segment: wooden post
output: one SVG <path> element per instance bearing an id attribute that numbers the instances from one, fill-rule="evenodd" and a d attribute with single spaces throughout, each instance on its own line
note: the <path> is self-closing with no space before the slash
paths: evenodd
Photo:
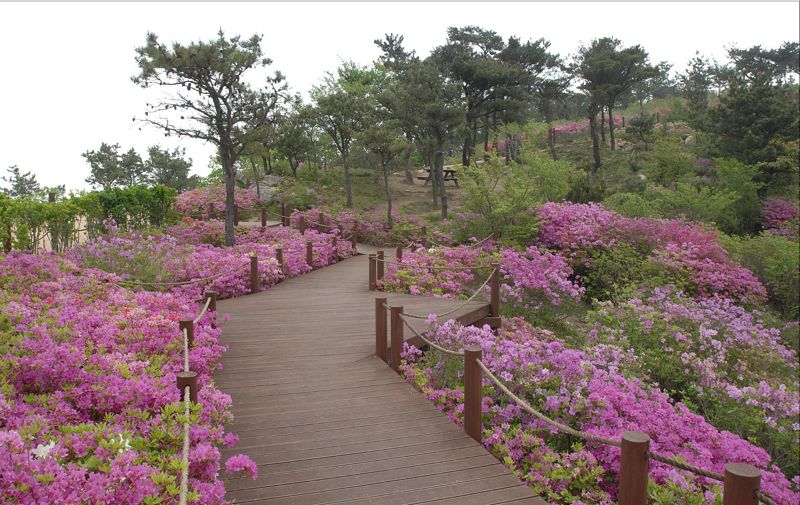
<path id="1" fill-rule="evenodd" d="M 48 192 L 48 202 L 51 203 L 55 203 L 56 201 L 56 193 L 54 192 Z"/>
<path id="2" fill-rule="evenodd" d="M 267 224 L 267 210 L 265 207 L 261 207 L 260 211 L 261 217 L 261 224 L 262 228 L 266 228 Z"/>
<path id="3" fill-rule="evenodd" d="M 657 110 L 656 115 L 656 123 L 660 123 L 660 114 Z"/>
<path id="4" fill-rule="evenodd" d="M 426 248 L 428 247 L 427 232 L 427 226 L 423 225 L 421 228 L 422 241 L 421 242 L 423 247 Z"/>
<path id="5" fill-rule="evenodd" d="M 301 216 L 298 216 L 298 231 L 302 234 L 304 233 L 306 228 L 305 224 L 305 220 L 303 215 L 299 215 Z"/>
<path id="6" fill-rule="evenodd" d="M 338 237 L 334 234 L 331 239 L 331 243 L 333 248 L 333 262 L 338 262 L 339 260 L 338 247 Z"/>
<path id="7" fill-rule="evenodd" d="M 325 232 L 325 224 L 324 220 L 325 216 L 323 212 L 320 210 L 318 218 L 319 225 L 318 226 L 318 231 L 323 232 Z"/>
<path id="8" fill-rule="evenodd" d="M 385 266 L 384 260 L 385 256 L 383 250 L 377 251 L 376 264 L 376 288 L 379 281 L 383 286 L 384 274 L 384 264 Z"/>
<path id="9" fill-rule="evenodd" d="M 391 322 L 390 363 L 392 369 L 399 373 L 401 356 L 404 340 L 404 331 L 403 324 L 404 324 L 400 315 L 403 311 L 403 306 L 391 306 Z"/>
<path id="10" fill-rule="evenodd" d="M 623 114 L 622 119 L 622 128 L 625 128 L 625 117 Z"/>
<path id="11" fill-rule="evenodd" d="M 387 298 L 375 298 L 375 343 L 376 347 L 375 354 L 385 362 L 387 362 L 387 310 L 386 308 Z"/>
<path id="12" fill-rule="evenodd" d="M 283 248 L 279 247 L 275 249 L 276 259 L 279 264 L 281 271 L 284 275 L 285 277 L 286 273 L 286 270 L 284 261 Z"/>
<path id="13" fill-rule="evenodd" d="M 619 505 L 646 505 L 648 501 L 647 485 L 649 472 L 648 454 L 650 437 L 642 432 L 627 431 L 622 434 L 621 457 L 619 478 L 618 501 Z"/>
<path id="14" fill-rule="evenodd" d="M 234 226 L 239 226 L 240 214 L 239 206 L 235 204 L 234 206 L 233 213 Z"/>
<path id="15" fill-rule="evenodd" d="M 193 319 L 181 319 L 179 322 L 179 329 L 181 332 L 181 337 L 184 329 L 186 329 L 188 346 L 190 349 L 193 347 L 194 335 L 194 324 Z"/>
<path id="16" fill-rule="evenodd" d="M 482 351 L 480 347 L 476 346 L 469 346 L 464 348 L 464 429 L 467 434 L 480 444 L 482 441 L 482 371 L 476 361 L 482 359 Z"/>
<path id="17" fill-rule="evenodd" d="M 357 248 L 357 235 L 355 229 L 356 228 L 354 228 L 351 234 L 351 248 L 354 250 L 358 249 Z"/>
<path id="18" fill-rule="evenodd" d="M 369 254 L 368 258 L 369 272 L 369 290 L 373 292 L 376 288 L 376 254 Z"/>
<path id="19" fill-rule="evenodd" d="M 314 269 L 313 256 L 313 242 L 309 240 L 310 241 L 306 241 L 306 261 L 309 266 L 312 270 Z"/>
<path id="20" fill-rule="evenodd" d="M 723 498 L 723 505 L 758 505 L 758 500 L 756 494 L 760 487 L 761 471 L 750 464 L 736 463 L 725 464 Z"/>
<path id="21" fill-rule="evenodd" d="M 176 385 L 180 393 L 180 401 L 183 401 L 185 387 L 189 385 L 190 391 L 190 401 L 196 404 L 198 391 L 197 376 L 196 372 L 189 371 L 187 372 L 178 372 L 176 375 Z"/>
<path id="22" fill-rule="evenodd" d="M 217 310 L 217 301 L 218 293 L 215 291 L 206 291 L 205 294 L 206 298 L 211 298 L 208 308 L 209 311 L 216 312 Z"/>
<path id="23" fill-rule="evenodd" d="M 397 262 L 401 262 L 402 261 L 403 253 L 403 246 L 399 244 L 396 248 L 396 254 L 395 258 Z"/>
<path id="24" fill-rule="evenodd" d="M 490 315 L 493 317 L 500 317 L 500 278 L 499 263 L 492 263 L 493 271 L 490 283 L 491 294 L 490 301 Z"/>
<path id="25" fill-rule="evenodd" d="M 258 258 L 255 254 L 250 257 L 250 293 L 253 294 L 259 292 L 259 281 L 258 262 Z"/>

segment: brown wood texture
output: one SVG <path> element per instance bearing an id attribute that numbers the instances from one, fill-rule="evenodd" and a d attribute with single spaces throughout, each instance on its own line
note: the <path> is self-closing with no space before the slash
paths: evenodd
<path id="1" fill-rule="evenodd" d="M 241 438 L 233 448 L 223 449 L 223 458 L 239 453 L 248 454 L 259 466 L 259 479 L 227 481 L 227 498 L 239 503 L 290 504 L 410 504 L 433 503 L 486 505 L 504 503 L 545 504 L 526 486 L 510 474 L 508 470 L 375 355 L 375 294 L 365 284 L 367 256 L 358 256 L 281 283 L 257 294 L 217 302 L 219 311 L 232 317 L 222 325 L 222 343 L 228 346 L 221 369 L 214 375 L 217 386 L 232 397 L 234 419 L 229 428 Z M 403 305 L 406 311 L 416 313 L 445 312 L 461 302 L 381 292 L 389 306 Z M 449 317 L 479 319 L 489 314 L 486 303 L 472 302 Z M 424 321 L 412 320 L 412 328 L 424 330 Z"/>

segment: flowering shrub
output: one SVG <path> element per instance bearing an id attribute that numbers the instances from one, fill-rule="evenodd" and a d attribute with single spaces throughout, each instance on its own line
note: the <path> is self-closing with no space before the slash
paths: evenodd
<path id="1" fill-rule="evenodd" d="M 481 347 L 485 365 L 515 393 L 549 416 L 593 435 L 616 439 L 626 430 L 646 432 L 651 438 L 651 450 L 660 454 L 679 457 L 693 465 L 721 473 L 726 463 L 734 461 L 749 463 L 762 469 L 762 489 L 782 504 L 791 505 L 800 498 L 797 489 L 776 466 L 771 465 L 769 456 L 764 450 L 729 432 L 718 430 L 682 403 L 674 403 L 660 389 L 620 372 L 632 355 L 624 349 L 613 345 L 598 345 L 591 353 L 569 348 L 550 332 L 531 327 L 521 319 L 510 319 L 495 336 L 489 327 L 465 327 L 453 321 L 434 327 L 429 334 L 438 345 L 457 350 L 468 344 Z M 534 486 L 560 490 L 546 495 L 549 500 L 561 503 L 606 503 L 615 498 L 615 476 L 619 470 L 619 448 L 588 442 L 585 448 L 578 446 L 571 456 L 561 453 L 575 443 L 575 439 L 561 434 L 512 403 L 484 378 L 484 445 L 503 458 L 505 463 Z M 403 372 L 438 408 L 460 423 L 463 413 L 463 399 L 458 370 L 453 374 L 454 360 L 433 352 L 424 357 L 416 348 L 406 346 Z M 658 484 L 676 483 L 690 490 L 696 502 L 711 503 L 717 490 L 705 479 L 660 463 L 652 462 L 650 476 Z M 571 480 L 588 483 L 585 490 L 568 486 Z M 547 459 L 548 450 L 559 454 Z M 553 460 L 560 465 L 547 465 Z"/>
<path id="2" fill-rule="evenodd" d="M 729 430 L 768 448 L 777 462 L 791 474 L 798 474 L 798 445 L 800 405 L 798 396 L 797 355 L 782 343 L 780 330 L 765 326 L 758 316 L 734 305 L 730 300 L 718 297 L 696 300 L 668 289 L 656 289 L 653 295 L 644 300 L 632 299 L 617 305 L 605 303 L 590 315 L 589 323 L 595 325 L 589 334 L 589 343 L 611 345 L 632 350 L 634 354 L 622 367 L 632 375 L 647 378 L 690 406 L 717 427 Z"/>
<path id="3" fill-rule="evenodd" d="M 763 228 L 776 235 L 792 238 L 798 238 L 798 214 L 800 214 L 796 206 L 783 199 L 776 198 L 767 201 L 762 208 L 762 212 Z"/>
<path id="4" fill-rule="evenodd" d="M 225 212 L 226 190 L 224 183 L 214 186 L 199 188 L 186 191 L 178 195 L 175 205 L 175 209 L 179 214 L 190 215 L 204 219 L 209 219 Z M 242 210 L 250 209 L 257 203 L 257 196 L 254 190 L 237 188 L 234 191 L 234 202 Z M 213 215 L 209 212 L 213 208 Z"/>
<path id="5" fill-rule="evenodd" d="M 569 279 L 573 276 L 573 271 L 562 257 L 548 252 L 543 252 L 535 247 L 529 247 L 523 253 L 509 248 L 502 251 L 502 260 L 500 268 L 506 282 L 501 285 L 501 297 L 502 301 L 511 305 L 527 309 L 540 307 L 544 300 L 553 305 L 559 305 L 564 298 L 578 299 L 585 290 Z"/>
<path id="6" fill-rule="evenodd" d="M 766 298 L 766 289 L 751 272 L 729 258 L 727 253 L 716 241 L 716 233 L 704 229 L 702 225 L 675 220 L 628 218 L 607 210 L 598 204 L 546 203 L 537 210 L 540 220 L 540 243 L 545 246 L 555 248 L 563 252 L 575 268 L 580 267 L 588 271 L 592 268 L 590 256 L 592 250 L 612 249 L 618 244 L 630 245 L 644 257 L 668 267 L 679 277 L 684 272 L 688 274 L 689 288 L 701 296 L 726 295 L 739 301 L 760 302 Z"/>
<path id="7" fill-rule="evenodd" d="M 115 275 L 92 269 L 77 269 L 74 263 L 52 255 L 41 256 L 13 253 L 0 258 L 0 463 L 0 501 L 7 503 L 176 503 L 183 421 L 183 409 L 175 383 L 175 373 L 183 369 L 182 337 L 176 321 L 195 313 L 198 305 L 180 294 L 128 290 L 114 285 Z M 223 424 L 230 420 L 230 398 L 216 389 L 210 379 L 225 348 L 218 343 L 219 330 L 212 325 L 217 315 L 209 312 L 199 321 L 189 356 L 190 368 L 198 374 L 198 403 L 192 406 L 190 497 L 204 504 L 225 503 L 223 484 L 218 475 L 220 454 L 214 447 L 233 439 L 225 434 Z"/>
<path id="8" fill-rule="evenodd" d="M 581 133 L 589 129 L 589 119 L 578 122 L 556 125 L 552 127 L 556 134 L 574 134 Z M 622 116 L 614 116 L 614 125 L 617 127 L 622 127 Z"/>

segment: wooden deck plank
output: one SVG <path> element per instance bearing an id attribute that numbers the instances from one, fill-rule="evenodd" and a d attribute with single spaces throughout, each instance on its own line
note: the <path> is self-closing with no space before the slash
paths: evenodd
<path id="1" fill-rule="evenodd" d="M 231 314 L 231 319 L 223 323 L 221 341 L 229 348 L 214 379 L 218 387 L 232 396 L 234 420 L 229 428 L 241 437 L 237 446 L 223 449 L 223 458 L 238 453 L 248 454 L 260 467 L 257 481 L 239 480 L 227 483 L 227 498 L 237 502 L 300 505 L 338 503 L 403 504 L 432 502 L 489 504 L 528 499 L 519 503 L 536 503 L 534 493 L 384 363 L 374 355 L 374 298 L 387 297 L 390 305 L 403 305 L 409 313 L 443 312 L 462 303 L 458 301 L 368 291 L 366 257 L 359 256 L 279 284 L 261 293 L 218 302 L 218 312 Z M 471 322 L 487 315 L 486 304 L 475 300 L 449 316 Z M 411 325 L 420 332 L 427 327 L 423 320 L 412 320 Z"/>

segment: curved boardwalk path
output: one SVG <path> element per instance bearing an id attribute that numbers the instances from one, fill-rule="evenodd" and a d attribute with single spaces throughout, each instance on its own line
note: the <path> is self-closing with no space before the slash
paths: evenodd
<path id="1" fill-rule="evenodd" d="M 218 311 L 232 315 L 223 325 L 222 342 L 230 347 L 223 357 L 223 369 L 214 376 L 220 389 L 232 395 L 234 420 L 231 429 L 241 437 L 237 445 L 223 454 L 246 453 L 259 465 L 259 479 L 228 482 L 228 498 L 240 503 L 261 503 L 295 505 L 346 503 L 351 504 L 414 504 L 433 503 L 475 505 L 508 503 L 545 505 L 530 490 L 374 354 L 374 292 L 368 290 L 367 256 L 358 256 L 317 271 L 288 280 L 261 293 L 219 302 Z M 455 306 L 455 301 L 388 294 L 389 303 L 417 313 L 441 312 Z M 478 319 L 482 304 L 474 302 L 452 316 Z"/>

